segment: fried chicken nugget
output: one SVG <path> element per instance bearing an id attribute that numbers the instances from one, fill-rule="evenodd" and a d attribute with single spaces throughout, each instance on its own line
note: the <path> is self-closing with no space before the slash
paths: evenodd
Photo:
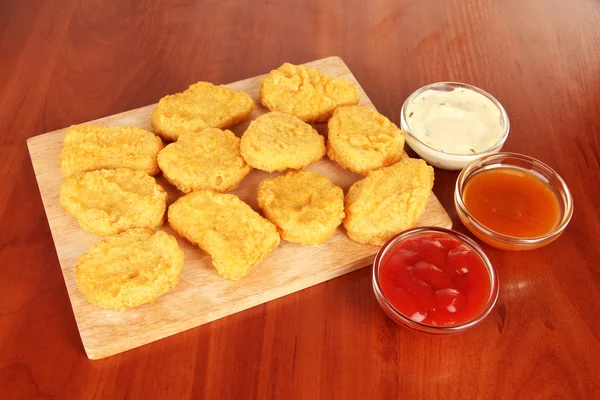
<path id="1" fill-rule="evenodd" d="M 279 112 L 269 112 L 259 117 L 251 123 L 241 138 L 241 153 L 244 158 L 252 167 L 270 172 L 275 171 L 283 171 L 289 168 L 294 169 L 301 169 L 320 159 L 325 155 L 326 151 L 324 138 L 311 126 L 292 115 Z"/>
<path id="2" fill-rule="evenodd" d="M 92 246 L 88 252 L 79 257 L 74 268 L 74 273 L 78 287 L 90 303 L 104 308 L 122 310 L 151 302 L 178 284 L 184 261 L 184 255 L 175 238 L 161 231 L 155 232 L 145 229 L 132 229 L 117 235 L 107 237 Z"/>
<path id="3" fill-rule="evenodd" d="M 358 106 L 345 106 L 337 109 L 328 123 L 328 157 L 337 162 L 343 167 L 361 175 L 366 175 L 370 171 L 396 163 L 402 158 L 404 145 L 404 133 L 386 117 L 373 110 Z"/>
<path id="4" fill-rule="evenodd" d="M 183 192 L 188 193 L 194 190 L 209 189 L 219 192 L 224 192 L 235 189 L 241 181 L 251 170 L 240 153 L 240 140 L 232 131 L 210 128 L 197 132 L 184 132 L 179 136 L 179 140 L 166 146 L 158 155 L 158 162 L 165 178 Z"/>
<path id="5" fill-rule="evenodd" d="M 143 171 L 151 176 L 160 173 L 157 162 L 157 154 L 163 147 L 162 140 L 153 133 L 140 128 L 129 126 L 112 127 L 93 125 L 76 125 L 69 128 L 66 132 L 61 157 L 60 166 L 63 177 L 67 177 L 77 172 L 105 169 L 124 168 Z"/>
<path id="6" fill-rule="evenodd" d="M 304 171 L 297 172 L 291 171 L 285 175 L 270 179 L 266 179 L 260 182 L 258 189 L 258 203 L 267 218 L 276 225 L 283 239 L 292 242 L 317 246 L 331 238 L 344 218 L 344 197 L 343 190 L 334 184 L 327 178 L 314 172 Z"/>
<path id="7" fill-rule="evenodd" d="M 291 114 L 306 122 L 324 122 L 328 120 L 336 108 L 344 105 L 359 104 L 359 90 L 353 83 L 341 78 L 334 77 L 312 68 L 285 63 L 280 67 L 270 72 L 261 82 L 259 99 L 263 105 L 272 111 L 279 111 Z"/>
<path id="8" fill-rule="evenodd" d="M 182 197 L 170 206 L 168 212 L 168 220 L 173 229 L 192 243 L 197 245 L 212 257 L 212 262 L 219 274 L 228 279 L 237 280 L 247 275 L 250 268 L 256 265 L 278 246 L 280 238 L 275 226 L 269 221 L 258 214 L 248 205 L 234 195 L 217 193 L 207 190 L 199 190 Z"/>
<path id="9" fill-rule="evenodd" d="M 154 178 L 141 171 L 136 171 L 124 168 L 111 170 L 107 169 L 73 174 L 62 182 L 59 193 L 59 199 L 62 206 L 72 215 L 76 218 L 83 229 L 102 236 L 116 234 L 131 228 L 145 228 L 154 230 L 162 224 L 166 208 L 167 194 Z"/>
<path id="10" fill-rule="evenodd" d="M 246 93 L 233 90 L 226 86 L 217 86 L 207 82 L 197 82 L 183 92 L 166 96 L 160 99 L 156 109 L 150 118 L 155 133 L 167 140 L 172 141 L 177 140 L 181 132 L 190 131 L 194 132 L 206 128 L 216 128 L 225 129 L 233 126 L 248 119 L 254 108 L 254 100 Z"/>
<path id="11" fill-rule="evenodd" d="M 369 173 L 369 175 L 351 186 L 345 200 L 345 208 L 346 216 L 343 222 L 350 238 L 356 242 L 381 246 L 394 235 L 415 225 L 423 213 L 431 194 L 434 178 L 433 168 L 420 159 L 406 159 L 393 165 Z"/>

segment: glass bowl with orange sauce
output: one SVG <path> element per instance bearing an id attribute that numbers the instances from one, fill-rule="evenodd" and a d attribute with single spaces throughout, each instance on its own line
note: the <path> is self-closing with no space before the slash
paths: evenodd
<path id="1" fill-rule="evenodd" d="M 573 215 L 573 201 L 572 196 L 564 180 L 549 166 L 531 157 L 514 153 L 498 153 L 482 157 L 472 162 L 463 169 L 457 180 L 454 197 L 455 206 L 459 217 L 465 226 L 477 237 L 491 246 L 506 250 L 532 250 L 546 245 L 557 239 L 565 229 Z"/>

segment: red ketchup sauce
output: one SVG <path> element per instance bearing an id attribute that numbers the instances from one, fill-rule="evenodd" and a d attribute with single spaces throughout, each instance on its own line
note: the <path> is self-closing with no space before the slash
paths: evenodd
<path id="1" fill-rule="evenodd" d="M 491 292 L 490 276 L 484 263 L 474 250 L 454 238 L 438 234 L 430 234 L 407 239 L 394 245 L 383 258 L 379 273 L 380 286 L 384 296 L 400 313 L 417 322 L 437 326 L 450 326 L 469 321 L 479 315 L 486 304 Z"/>

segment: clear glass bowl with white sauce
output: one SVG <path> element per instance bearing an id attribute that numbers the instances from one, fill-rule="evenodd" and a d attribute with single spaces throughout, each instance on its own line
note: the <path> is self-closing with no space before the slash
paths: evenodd
<path id="1" fill-rule="evenodd" d="M 483 90 L 467 84 L 455 82 L 440 82 L 427 85 L 414 92 L 406 99 L 401 111 L 401 128 L 406 132 L 406 142 L 416 153 L 434 167 L 447 170 L 460 170 L 472 161 L 483 156 L 499 152 L 508 137 L 510 125 L 506 111 L 497 99 Z"/>

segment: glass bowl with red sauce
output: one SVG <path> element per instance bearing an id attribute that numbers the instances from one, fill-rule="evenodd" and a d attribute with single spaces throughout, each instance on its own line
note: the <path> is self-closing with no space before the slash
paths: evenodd
<path id="1" fill-rule="evenodd" d="M 373 268 L 373 287 L 376 298 L 382 308 L 390 318 L 399 324 L 418 332 L 436 335 L 450 335 L 462 332 L 479 324 L 491 311 L 497 302 L 499 290 L 498 277 L 491 263 L 481 248 L 473 240 L 458 232 L 438 227 L 420 227 L 404 231 L 389 240 L 380 250 L 375 258 Z"/>
<path id="2" fill-rule="evenodd" d="M 482 157 L 472 162 L 461 171 L 455 187 L 454 200 L 458 216 L 466 227 L 477 237 L 491 246 L 505 250 L 532 250 L 546 245 L 557 239 L 565 229 L 573 214 L 573 201 L 572 196 L 564 180 L 549 166 L 529 156 L 513 153 L 498 153 Z"/>

